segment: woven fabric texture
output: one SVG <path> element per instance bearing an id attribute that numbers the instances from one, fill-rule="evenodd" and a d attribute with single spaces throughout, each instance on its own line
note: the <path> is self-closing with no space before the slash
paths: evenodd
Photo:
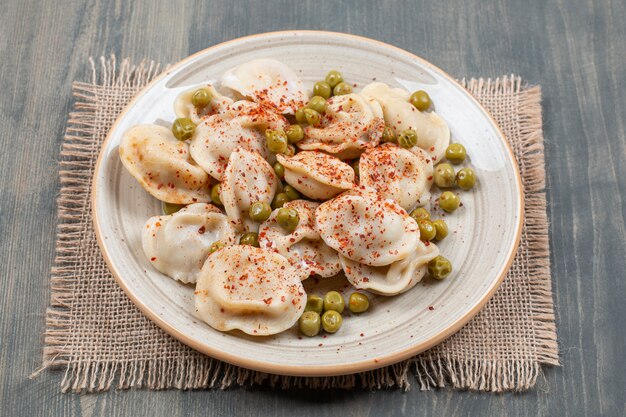
<path id="1" fill-rule="evenodd" d="M 518 76 L 506 76 L 493 80 L 473 79 L 460 81 L 492 113 L 511 145 L 520 167 L 525 191 L 525 222 L 519 251 L 505 281 L 484 309 L 459 332 L 433 349 L 393 366 L 353 375 L 323 378 L 284 377 L 247 370 L 204 356 L 169 336 L 144 316 L 129 300 L 109 272 L 98 247 L 92 224 L 90 186 L 98 153 L 110 127 L 131 98 L 160 72 L 160 66 L 152 61 L 134 65 L 127 61 L 118 62 L 112 57 L 92 63 L 93 74 L 91 82 L 76 82 L 73 86 L 75 101 L 64 138 L 60 166 L 61 190 L 58 203 L 57 255 L 51 276 L 51 306 L 47 312 L 43 368 L 62 368 L 65 372 L 61 385 L 62 391 L 91 392 L 116 388 L 181 389 L 226 388 L 231 386 L 265 384 L 281 388 L 304 387 L 320 388 L 407 389 L 413 381 L 422 389 L 445 386 L 484 391 L 521 391 L 534 387 L 542 365 L 558 365 L 558 351 L 551 289 L 546 208 L 540 86 L 527 87 Z"/>

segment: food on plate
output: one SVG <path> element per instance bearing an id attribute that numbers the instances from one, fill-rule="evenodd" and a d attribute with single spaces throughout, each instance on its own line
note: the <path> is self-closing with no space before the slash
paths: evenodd
<path id="1" fill-rule="evenodd" d="M 341 270 L 338 253 L 323 241 L 315 228 L 315 210 L 320 204 L 304 200 L 296 200 L 285 203 L 283 207 L 272 212 L 268 219 L 260 226 L 259 237 L 260 246 L 276 251 L 288 259 L 295 268 L 304 272 L 304 279 L 314 274 L 323 277 L 329 277 L 338 274 Z"/>
<path id="2" fill-rule="evenodd" d="M 477 187 L 477 173 L 468 165 L 469 157 L 463 144 L 450 142 L 450 129 L 434 110 L 434 101 L 426 90 L 408 91 L 375 81 L 360 89 L 335 69 L 313 84 L 311 96 L 294 70 L 279 61 L 263 57 L 228 70 L 219 81 L 184 90 L 174 101 L 171 127 L 141 124 L 126 131 L 118 152 L 124 166 L 149 194 L 161 201 L 162 211 L 146 221 L 141 242 L 147 261 L 161 273 L 183 283 L 195 285 L 194 301 L 198 317 L 218 331 L 239 330 L 256 337 L 276 334 L 296 326 L 304 337 L 336 333 L 351 315 L 375 313 L 378 296 L 394 296 L 410 290 L 428 274 L 434 281 L 450 277 L 453 264 L 440 253 L 439 243 L 452 233 L 444 218 L 462 207 L 460 193 Z M 322 279 L 341 276 L 345 285 L 320 293 L 317 287 Z"/>
<path id="3" fill-rule="evenodd" d="M 250 207 L 257 202 L 270 204 L 275 196 L 279 181 L 271 165 L 259 154 L 253 151 L 249 151 L 242 147 L 238 147 L 232 154 L 224 173 L 219 195 L 226 213 L 230 218 L 240 223 L 246 231 L 257 231 L 259 223 L 250 218 Z"/>
<path id="4" fill-rule="evenodd" d="M 283 155 L 278 155 L 278 160 L 285 169 L 285 181 L 296 190 L 309 198 L 316 200 L 326 200 L 333 197 L 343 191 L 354 187 L 354 171 L 349 165 L 334 157 L 319 151 L 302 151 L 291 157 L 287 157 Z"/>
<path id="5" fill-rule="evenodd" d="M 178 204 L 188 204 L 210 201 L 209 190 L 209 176 L 191 159 L 187 143 L 178 141 L 167 128 L 155 125 L 137 125 L 125 132 L 119 150 L 121 161 L 130 174 L 139 182 L 146 191 L 159 200 L 169 203 Z"/>
<path id="6" fill-rule="evenodd" d="M 215 329 L 223 331 L 237 329 L 252 335 L 271 335 L 287 330 L 295 324 L 304 310 L 307 298 L 298 273 L 283 256 L 272 251 L 247 245 L 234 245 L 219 249 L 208 257 L 199 275 L 195 292 L 195 304 L 199 317 Z"/>
<path id="7" fill-rule="evenodd" d="M 232 245 L 236 243 L 237 232 L 231 220 L 227 217 L 214 205 L 202 203 L 196 203 L 187 206 L 170 215 L 152 217 L 145 224 L 142 237 L 142 244 L 144 252 L 154 267 L 161 272 L 184 283 L 195 283 L 199 273 L 214 244 L 219 241 L 221 245 Z"/>

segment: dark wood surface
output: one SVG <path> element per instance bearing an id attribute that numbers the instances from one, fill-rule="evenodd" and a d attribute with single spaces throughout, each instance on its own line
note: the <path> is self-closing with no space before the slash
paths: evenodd
<path id="1" fill-rule="evenodd" d="M 188 3 L 172 0 L 159 2 L 88 0 L 3 0 L 0 9 L 0 416 L 181 416 L 196 415 L 287 416 L 316 415 L 369 416 L 415 415 L 436 416 L 616 416 L 625 414 L 626 376 L 626 252 L 625 248 L 626 142 L 626 4 L 623 0 L 523 1 L 352 1 L 326 2 L 319 0 L 248 2 L 235 0 Z M 547 368 L 536 389 L 528 393 L 496 395 L 446 390 L 421 392 L 303 391 L 257 389 L 187 392 L 114 391 L 96 395 L 60 394 L 60 372 L 46 372 L 33 381 L 27 377 L 40 365 L 45 311 L 49 297 L 49 270 L 54 256 L 55 198 L 58 192 L 57 160 L 70 102 L 70 82 L 89 79 L 88 57 L 112 53 L 137 60 L 147 57 L 169 63 L 216 43 L 249 34 L 282 29 L 323 29 L 358 34 L 388 42 L 422 56 L 456 76 L 494 77 L 513 72 L 543 87 L 552 271 L 563 368 Z"/>

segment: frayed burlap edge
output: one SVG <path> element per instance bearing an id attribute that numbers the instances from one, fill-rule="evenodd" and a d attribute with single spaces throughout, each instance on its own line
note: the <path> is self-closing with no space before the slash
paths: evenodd
<path id="1" fill-rule="evenodd" d="M 75 239 L 89 225 L 85 220 L 86 214 L 77 196 L 89 193 L 99 146 L 94 146 L 97 127 L 93 122 L 97 107 L 96 87 L 109 86 L 138 89 L 160 73 L 160 65 L 149 60 L 135 66 L 126 60 L 118 64 L 114 56 L 109 59 L 101 58 L 97 63 L 91 58 L 92 83 L 75 82 L 73 86 L 74 110 L 70 115 L 62 148 L 59 174 L 61 186 L 58 205 L 57 250 L 51 277 L 51 306 L 47 312 L 43 365 L 33 376 L 49 368 L 66 367 L 61 383 L 62 391 L 87 392 L 107 390 L 114 386 L 120 389 L 137 388 L 161 389 L 174 388 L 180 389 L 227 388 L 234 386 L 266 385 L 283 388 L 360 388 L 369 389 L 400 388 L 406 390 L 410 389 L 409 372 L 414 374 L 422 390 L 447 386 L 463 389 L 498 392 L 509 390 L 519 391 L 534 387 L 542 364 L 558 365 L 558 354 L 551 287 L 545 194 L 545 176 L 541 122 L 541 91 L 539 87 L 523 89 L 521 78 L 512 75 L 495 80 L 473 79 L 461 82 L 469 91 L 478 96 L 483 92 L 514 92 L 519 101 L 524 163 L 526 167 L 524 178 L 526 197 L 525 235 L 528 240 L 529 259 L 533 260 L 528 267 L 535 323 L 540 327 L 535 335 L 539 361 L 501 360 L 462 360 L 448 356 L 431 357 L 428 352 L 394 365 L 360 374 L 320 378 L 289 377 L 252 371 L 204 357 L 119 360 L 80 361 L 71 356 L 71 347 L 75 342 L 71 330 L 72 312 L 69 303 L 72 297 L 72 282 L 80 268 Z"/>

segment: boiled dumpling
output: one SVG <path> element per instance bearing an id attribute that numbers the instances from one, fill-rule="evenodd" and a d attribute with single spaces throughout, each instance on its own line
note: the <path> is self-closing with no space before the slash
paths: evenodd
<path id="1" fill-rule="evenodd" d="M 320 204 L 304 200 L 294 200 L 284 204 L 284 208 L 291 208 L 297 211 L 299 216 L 299 223 L 295 230 L 288 234 L 278 223 L 276 219 L 278 210 L 274 211 L 268 219 L 261 226 L 259 230 L 259 243 L 261 248 L 271 249 L 276 251 L 288 259 L 297 270 L 303 272 L 302 277 L 303 279 L 316 274 L 323 277 L 330 277 L 340 272 L 341 268 L 339 261 L 339 256 L 337 252 L 324 243 L 319 234 L 315 229 L 315 210 Z"/>
<path id="2" fill-rule="evenodd" d="M 202 120 L 204 118 L 212 114 L 224 112 L 233 101 L 232 99 L 221 94 L 216 90 L 214 86 L 210 84 L 206 86 L 200 86 L 196 88 L 182 92 L 176 99 L 174 102 L 174 111 L 177 118 L 190 118 L 195 124 L 199 124 Z M 205 88 L 209 91 L 211 98 L 209 105 L 199 111 L 192 103 L 192 95 L 200 88 Z"/>
<path id="3" fill-rule="evenodd" d="M 384 266 L 405 258 L 416 249 L 420 241 L 419 227 L 411 216 L 393 200 L 383 198 L 371 190 L 363 188 L 354 190 L 346 192 L 337 197 L 322 204 L 316 209 L 316 228 L 323 240 L 345 257 L 354 261 L 373 266 Z"/>
<path id="4" fill-rule="evenodd" d="M 228 216 L 242 225 L 245 231 L 258 231 L 259 224 L 249 218 L 249 207 L 256 202 L 263 202 L 271 204 L 279 184 L 278 178 L 273 168 L 262 156 L 255 152 L 247 150 L 242 147 L 238 147 L 232 153 L 221 184 L 220 197 Z"/>
<path id="5" fill-rule="evenodd" d="M 410 93 L 400 88 L 391 88 L 385 83 L 375 82 L 364 87 L 361 94 L 379 102 L 382 107 L 386 123 L 398 133 L 407 129 L 412 129 L 416 131 L 418 139 L 417 146 L 425 150 L 436 161 L 441 160 L 450 141 L 450 132 L 449 128 L 443 119 L 433 111 L 429 112 L 421 112 L 409 102 Z"/>
<path id="6" fill-rule="evenodd" d="M 155 125 L 137 125 L 127 130 L 124 134 L 119 149 L 120 158 L 124 166 L 139 183 L 154 197 L 164 202 L 179 204 L 185 204 L 210 201 L 209 190 L 209 176 L 190 158 L 188 146 L 185 142 L 179 141 L 174 137 L 170 130 L 164 127 Z"/>
<path id="7" fill-rule="evenodd" d="M 430 188 L 433 182 L 433 165 L 428 154 L 417 147 L 410 150 L 401 148 L 393 144 L 387 143 L 375 148 L 369 149 L 361 155 L 359 165 L 360 185 L 375 189 L 383 198 L 391 198 L 400 204 L 408 212 L 417 206 L 427 203 L 430 196 Z"/>
<path id="8" fill-rule="evenodd" d="M 275 161 L 274 156 L 266 147 L 265 129 L 283 129 L 290 125 L 283 116 L 270 109 L 263 107 L 258 104 L 246 101 L 239 101 L 232 104 L 222 113 L 210 116 L 203 121 L 196 127 L 196 131 L 190 143 L 190 152 L 195 161 L 210 175 L 220 181 L 232 152 L 236 147 L 241 146 L 248 150 L 257 152 L 264 158 L 272 163 Z"/>
<path id="9" fill-rule="evenodd" d="M 328 100 L 327 108 L 320 126 L 305 126 L 305 139 L 297 143 L 298 147 L 305 150 L 320 150 L 334 155 L 341 159 L 349 159 L 357 157 L 367 148 L 377 146 L 381 139 L 385 127 L 381 107 L 375 100 L 366 98 L 358 94 L 348 94 L 333 97 Z"/>
<path id="10" fill-rule="evenodd" d="M 211 204 L 197 203 L 185 207 L 172 215 L 154 216 L 147 221 L 143 229 L 142 244 L 145 255 L 156 269 L 170 277 L 185 283 L 196 283 L 198 275 L 209 253 L 209 249 L 214 242 L 220 241 L 226 245 L 236 244 L 236 230 L 226 216 L 217 208 Z"/>
<path id="11" fill-rule="evenodd" d="M 340 255 L 342 265 L 347 279 L 355 288 L 365 290 L 379 294 L 389 296 L 398 294 L 407 291 L 416 285 L 426 273 L 428 262 L 433 259 L 439 254 L 439 250 L 435 244 L 428 242 L 419 242 L 418 247 L 404 259 L 397 261 L 385 266 L 370 266 L 353 261 Z"/>
<path id="12" fill-rule="evenodd" d="M 333 197 L 343 191 L 354 187 L 354 171 L 349 165 L 334 157 L 321 152 L 311 151 L 297 152 L 294 156 L 290 157 L 278 154 L 277 159 L 285 168 L 285 181 L 306 196 L 312 199 L 325 200 Z"/>
<path id="13" fill-rule="evenodd" d="M 198 317 L 219 331 L 238 329 L 248 334 L 257 336 L 277 334 L 292 327 L 297 321 L 305 307 L 307 297 L 298 273 L 282 255 L 266 249 L 261 249 L 246 245 L 236 245 L 223 248 L 212 254 L 207 260 L 202 269 L 195 290 L 195 306 Z"/>
<path id="14" fill-rule="evenodd" d="M 307 95 L 301 81 L 293 70 L 286 65 L 274 59 L 256 59 L 229 70 L 222 76 L 221 81 L 222 86 L 233 90 L 243 97 L 268 107 L 273 107 L 283 114 L 294 114 L 297 109 L 303 106 L 307 99 Z"/>

